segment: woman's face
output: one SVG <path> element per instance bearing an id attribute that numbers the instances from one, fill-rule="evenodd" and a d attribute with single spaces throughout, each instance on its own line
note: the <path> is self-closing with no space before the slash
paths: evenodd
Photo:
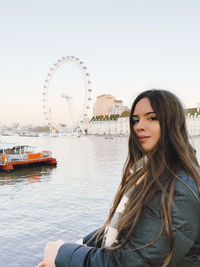
<path id="1" fill-rule="evenodd" d="M 152 107 L 148 98 L 146 97 L 137 102 L 135 109 L 133 113 L 133 119 L 132 117 L 133 123 L 133 129 L 143 150 L 146 152 L 149 152 L 153 150 L 157 144 L 160 138 L 161 134 L 160 124 L 158 118 L 157 120 L 157 116 L 152 108 Z"/>

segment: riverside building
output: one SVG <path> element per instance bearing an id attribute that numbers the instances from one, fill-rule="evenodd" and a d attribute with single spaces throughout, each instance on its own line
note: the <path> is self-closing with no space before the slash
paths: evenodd
<path id="1" fill-rule="evenodd" d="M 123 101 L 121 100 L 116 100 L 114 96 L 108 94 L 105 94 L 98 96 L 95 103 L 93 111 L 94 116 L 92 118 L 89 122 L 87 130 L 88 135 L 89 134 L 100 135 L 128 135 L 129 133 L 129 114 L 130 112 L 127 107 L 123 105 Z"/>
<path id="2" fill-rule="evenodd" d="M 88 125 L 88 134 L 99 135 L 128 135 L 129 133 L 129 111 L 124 111 L 120 116 L 119 114 L 108 116 L 99 116 L 93 117 L 90 121 Z"/>
<path id="3" fill-rule="evenodd" d="M 101 116 L 108 116 L 118 114 L 122 114 L 126 107 L 123 105 L 123 101 L 121 100 L 116 100 L 114 96 L 108 94 L 104 94 L 99 96 L 98 96 L 94 105 L 94 117 Z"/>
<path id="4" fill-rule="evenodd" d="M 120 113 L 119 110 L 110 115 L 111 111 L 117 110 L 114 107 L 114 103 L 117 103 L 114 97 L 112 96 L 112 101 L 106 103 L 102 109 L 103 116 L 100 112 L 100 108 L 96 104 L 96 112 L 92 118 L 89 122 L 87 126 L 87 133 L 94 135 L 114 135 L 125 136 L 129 135 L 129 122 L 130 110 L 123 106 L 124 107 L 120 109 L 124 111 Z M 198 107 L 196 108 L 187 109 L 186 122 L 188 130 L 190 136 L 200 136 L 200 108 Z M 107 98 L 105 97 L 109 95 L 101 95 L 103 96 L 97 97 L 97 101 L 99 97 L 101 100 Z M 121 100 L 120 105 L 123 104 Z"/>
<path id="5" fill-rule="evenodd" d="M 187 110 L 188 112 L 186 117 L 186 121 L 188 130 L 190 136 L 200 136 L 200 108 L 198 103 L 197 108 L 192 108 Z"/>

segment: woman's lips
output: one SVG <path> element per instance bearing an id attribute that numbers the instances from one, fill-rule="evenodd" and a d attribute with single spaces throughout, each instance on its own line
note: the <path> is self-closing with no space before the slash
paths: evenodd
<path id="1" fill-rule="evenodd" d="M 151 136 L 138 136 L 138 140 L 141 142 L 145 142 L 147 140 L 149 140 L 147 139 Z"/>

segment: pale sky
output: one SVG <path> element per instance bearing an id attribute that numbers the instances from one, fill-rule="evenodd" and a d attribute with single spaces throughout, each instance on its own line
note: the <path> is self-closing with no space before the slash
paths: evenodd
<path id="1" fill-rule="evenodd" d="M 175 93 L 187 107 L 196 106 L 200 99 L 200 0 L 194 0 L 98 0 L 0 0 L 0 88 L 1 92 L 0 105 L 0 123 L 9 124 L 13 122 L 37 124 L 43 124 L 42 95 L 44 81 L 49 70 L 58 59 L 64 56 L 74 56 L 80 58 L 86 65 L 91 76 L 93 91 L 92 97 L 94 102 L 98 95 L 106 93 L 114 95 L 118 99 L 122 99 L 125 104 L 130 106 L 135 96 L 141 91 L 151 88 L 161 88 L 170 90 Z M 68 85 L 64 84 L 60 90 L 67 95 Z M 71 76 L 70 64 L 66 70 L 65 75 Z M 81 78 L 78 68 L 77 70 L 77 80 Z M 51 94 L 54 95 L 56 89 L 52 89 Z M 54 102 L 59 104 L 59 98 Z"/>

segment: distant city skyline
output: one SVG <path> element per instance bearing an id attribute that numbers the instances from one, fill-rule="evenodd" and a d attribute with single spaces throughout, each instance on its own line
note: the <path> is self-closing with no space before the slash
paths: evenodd
<path id="1" fill-rule="evenodd" d="M 10 124 L 14 122 L 37 125 L 43 125 L 42 92 L 47 73 L 54 63 L 60 58 L 68 55 L 80 58 L 88 68 L 91 78 L 93 91 L 92 96 L 94 105 L 97 96 L 103 94 L 110 94 L 123 101 L 124 105 L 130 106 L 136 95 L 143 90 L 151 88 L 161 88 L 169 90 L 176 94 L 187 108 L 196 107 L 200 100 L 200 36 L 199 32 L 200 26 L 200 0 L 173 0 L 163 1 L 155 0 L 97 1 L 87 0 L 83 1 L 79 0 L 75 1 L 58 0 L 28 1 L 23 0 L 15 1 L 8 0 L 1 2 L 0 17 L 1 40 L 0 61 L 1 78 L 0 119 L 0 124 Z M 59 97 L 54 100 L 59 103 L 64 100 L 60 97 L 60 93 L 67 94 L 71 85 L 59 81 L 52 91 L 52 99 L 59 91 Z M 71 75 L 73 66 L 69 65 L 60 70 L 66 77 Z M 77 83 L 81 83 L 79 70 L 74 70 L 74 84 L 71 88 Z M 55 73 L 55 79 L 59 78 L 60 73 Z"/>
<path id="2" fill-rule="evenodd" d="M 3 121 L 5 122 L 0 121 L 0 127 L 1 125 L 12 126 L 12 127 L 17 124 L 18 124 L 22 126 L 28 126 L 32 127 L 39 126 L 44 125 L 42 126 L 47 126 L 47 121 L 46 123 L 42 121 L 43 122 L 38 121 L 38 123 L 32 122 L 31 121 L 31 120 L 26 121 L 22 121 L 18 120 L 19 121 Z M 92 105 L 90 114 L 89 119 L 90 119 L 95 115 L 93 111 L 95 104 L 96 100 L 99 96 L 106 95 L 106 94 L 102 94 L 98 96 L 97 96 L 94 101 L 93 105 Z M 185 109 L 195 109 L 199 110 L 199 102 L 197 102 L 197 104 L 192 106 L 192 105 L 188 107 L 184 105 Z M 122 101 L 122 105 L 124 103 L 123 99 L 120 99 L 115 96 L 111 94 L 107 94 L 113 96 L 117 101 Z M 127 107 L 130 111 L 131 107 L 131 104 L 130 106 L 124 105 L 123 105 L 126 110 L 127 110 Z M 41 115 L 42 117 L 43 115 L 43 110 L 42 108 Z M 112 115 L 116 113 L 117 112 L 113 112 Z M 61 123 L 63 122 L 58 122 Z M 68 112 L 67 110 L 66 112 Z"/>

